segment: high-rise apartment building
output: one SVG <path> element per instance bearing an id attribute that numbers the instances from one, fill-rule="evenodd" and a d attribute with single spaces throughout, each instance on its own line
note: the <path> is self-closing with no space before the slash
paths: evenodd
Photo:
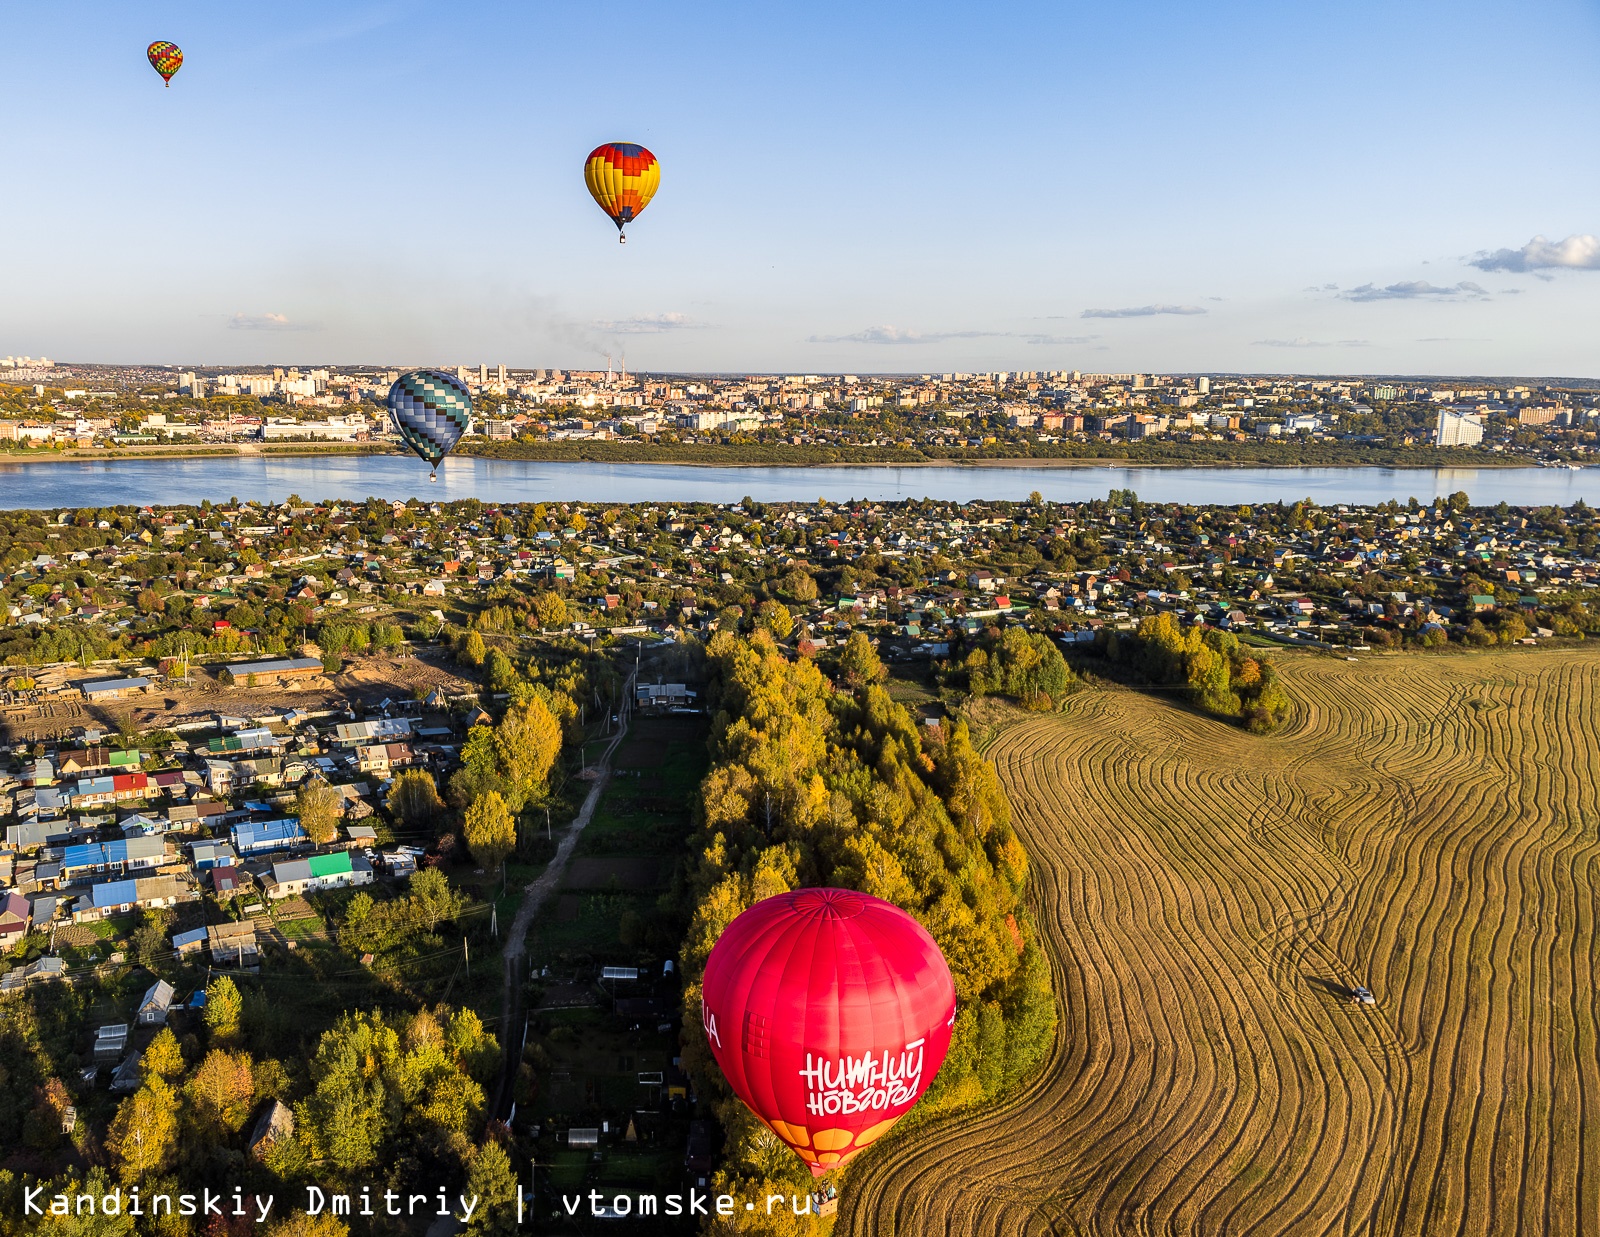
<path id="1" fill-rule="evenodd" d="M 1468 447 L 1478 445 L 1483 440 L 1484 430 L 1482 418 L 1476 413 L 1455 411 L 1449 408 L 1440 408 L 1436 425 L 1435 447 Z"/>

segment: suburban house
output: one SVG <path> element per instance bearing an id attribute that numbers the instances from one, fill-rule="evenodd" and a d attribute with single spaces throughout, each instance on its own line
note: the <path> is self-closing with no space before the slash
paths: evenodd
<path id="1" fill-rule="evenodd" d="M 87 774 L 95 774 L 109 771 L 111 766 L 109 749 L 102 745 L 96 745 L 81 749 L 62 751 L 57 760 L 57 768 L 61 776 L 70 776 L 77 777 Z"/>
<path id="2" fill-rule="evenodd" d="M 171 984 L 164 980 L 157 980 L 146 992 L 139 1006 L 136 1016 L 136 1024 L 142 1026 L 158 1026 L 165 1025 L 169 1008 L 174 995 L 174 990 Z"/>
<path id="3" fill-rule="evenodd" d="M 412 728 L 410 720 L 405 718 L 378 718 L 361 722 L 340 725 L 335 728 L 335 740 L 340 747 L 353 748 L 374 743 L 386 743 L 410 739 Z"/>
<path id="4" fill-rule="evenodd" d="M 262 879 L 263 887 L 270 898 L 284 898 L 315 890 L 368 884 L 373 881 L 373 870 L 365 858 L 347 851 L 339 851 L 328 854 L 314 855 L 307 858 L 274 864 L 270 875 Z"/>
<path id="5" fill-rule="evenodd" d="M 407 767 L 414 761 L 410 744 L 402 743 L 375 744 L 360 745 L 355 749 L 358 771 L 365 773 L 386 773 L 392 770 Z"/>
<path id="6" fill-rule="evenodd" d="M 75 808 L 81 808 L 145 798 L 153 792 L 148 777 L 142 773 L 127 773 L 91 778 L 80 778 L 71 794 L 71 805 Z"/>
<path id="7" fill-rule="evenodd" d="M 0 899 L 0 948 L 8 949 L 16 944 L 26 935 L 31 919 L 31 907 L 28 901 L 21 893 L 11 892 Z"/>
<path id="8" fill-rule="evenodd" d="M 644 684 L 636 686 L 636 704 L 640 709 L 649 710 L 683 707 L 692 707 L 697 695 L 684 684 L 672 684 Z"/>
<path id="9" fill-rule="evenodd" d="M 247 921 L 215 925 L 206 929 L 209 953 L 214 964 L 239 967 L 258 965 L 259 957 L 254 922 Z"/>
<path id="10" fill-rule="evenodd" d="M 170 876 L 125 878 L 92 886 L 88 893 L 78 898 L 73 910 L 74 923 L 106 918 L 114 914 L 125 913 L 141 908 L 168 907 L 176 906 L 179 901 L 192 899 L 195 895 L 179 878 Z"/>
<path id="11" fill-rule="evenodd" d="M 235 853 L 242 858 L 285 850 L 307 843 L 308 839 L 296 818 L 288 817 L 278 819 L 235 825 L 230 832 Z"/>
<path id="12" fill-rule="evenodd" d="M 165 841 L 159 837 L 137 837 L 102 843 L 90 843 L 68 846 L 62 854 L 60 879 L 72 884 L 81 877 L 105 874 L 123 874 L 131 871 L 156 868 L 166 857 Z"/>
<path id="13" fill-rule="evenodd" d="M 251 727 L 238 730 L 232 734 L 208 740 L 205 751 L 205 755 L 223 758 L 265 753 L 275 753 L 284 741 L 264 727 Z"/>
<path id="14" fill-rule="evenodd" d="M 218 839 L 194 841 L 190 846 L 194 868 L 202 872 L 222 866 L 232 865 L 237 859 L 232 847 L 228 842 Z"/>

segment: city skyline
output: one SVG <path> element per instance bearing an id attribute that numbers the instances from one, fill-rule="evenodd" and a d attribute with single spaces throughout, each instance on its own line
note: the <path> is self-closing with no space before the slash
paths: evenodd
<path id="1" fill-rule="evenodd" d="M 1381 7 L 1319 17 L 1242 4 L 1199 16 L 1165 3 L 1130 13 L 1024 5 L 981 15 L 939 5 L 895 13 L 820 6 L 805 15 L 620 7 L 602 28 L 585 13 L 491 5 L 465 14 L 377 4 L 330 17 L 304 4 L 259 17 L 181 5 L 19 13 L 15 37 L 46 53 L 23 59 L 0 93 L 29 123 L 11 158 L 36 172 L 0 209 L 14 244 L 0 350 L 91 361 L 257 366 L 297 355 L 336 365 L 400 358 L 492 357 L 514 366 L 604 367 L 605 353 L 647 372 L 918 372 L 949 369 L 1597 376 L 1587 332 L 1600 292 L 1596 170 L 1568 154 L 1570 136 L 1600 120 L 1600 90 L 1584 72 L 1600 42 L 1595 6 L 1571 3 L 1514 11 L 1498 5 Z M 583 154 L 603 139 L 641 140 L 662 158 L 663 187 L 622 248 L 581 184 Z M 169 91 L 142 60 L 149 39 L 172 38 L 187 56 Z M 595 90 L 618 69 L 617 32 L 645 66 L 634 89 Z M 437 89 L 395 67 L 442 65 Z"/>

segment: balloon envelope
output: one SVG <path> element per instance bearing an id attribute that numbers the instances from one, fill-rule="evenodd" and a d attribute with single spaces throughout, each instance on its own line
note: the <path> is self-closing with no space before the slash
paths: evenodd
<path id="1" fill-rule="evenodd" d="M 702 1017 L 712 1052 L 734 1092 L 818 1175 L 845 1162 L 885 1133 L 923 1094 L 943 1062 L 953 1031 L 957 1003 L 949 970 L 935 941 L 912 917 L 890 903 L 850 890 L 811 888 L 763 899 L 725 928 L 709 956 L 703 982 Z"/>
<path id="2" fill-rule="evenodd" d="M 422 459 L 436 466 L 471 428 L 472 398 L 466 384 L 453 374 L 435 370 L 415 370 L 401 375 L 390 388 L 387 403 L 402 439 Z"/>
<path id="3" fill-rule="evenodd" d="M 152 66 L 163 78 L 167 85 L 183 63 L 183 53 L 174 43 L 164 40 L 159 40 L 151 43 L 147 49 L 147 58 Z"/>
<path id="4" fill-rule="evenodd" d="M 606 143 L 592 151 L 585 165 L 585 179 L 592 196 L 620 230 L 640 213 L 653 197 L 660 183 L 660 165 L 655 156 L 643 146 L 632 143 Z"/>

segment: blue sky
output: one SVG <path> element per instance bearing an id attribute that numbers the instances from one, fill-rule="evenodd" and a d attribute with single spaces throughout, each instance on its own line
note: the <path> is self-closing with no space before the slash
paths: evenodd
<path id="1" fill-rule="evenodd" d="M 11 3 L 4 5 L 13 53 L 0 86 L 6 129 L 0 353 L 156 363 L 355 362 L 584 366 L 624 352 L 633 368 L 868 372 L 1027 368 L 1600 375 L 1600 162 L 1600 5 L 1589 3 L 714 4 L 354 3 Z M 585 154 L 602 140 L 643 141 L 663 162 L 662 189 L 622 246 L 581 183 Z M 177 41 L 187 61 L 167 91 L 143 57 L 153 38 Z"/>

